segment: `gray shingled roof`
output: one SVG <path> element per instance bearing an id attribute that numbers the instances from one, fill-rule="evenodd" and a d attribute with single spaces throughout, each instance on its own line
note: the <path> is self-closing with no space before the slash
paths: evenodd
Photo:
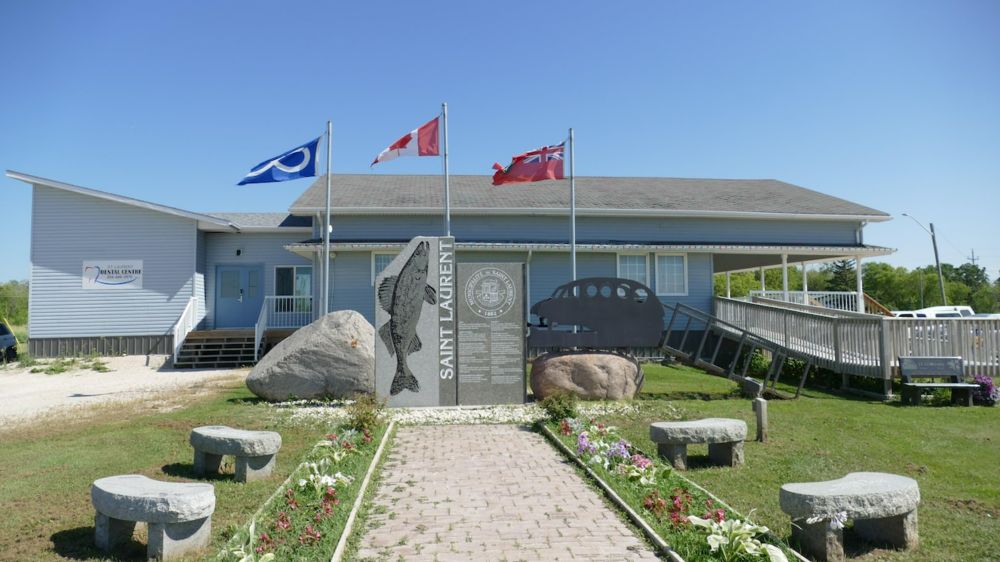
<path id="1" fill-rule="evenodd" d="M 760 213 L 868 216 L 888 218 L 887 213 L 835 197 L 776 180 L 646 178 L 638 177 L 577 177 L 577 209 L 610 210 L 661 210 L 666 212 L 735 213 Z M 439 175 L 333 174 L 331 207 L 338 209 L 439 209 L 443 204 L 443 178 Z M 550 181 L 493 187 L 490 176 L 450 176 L 452 210 L 459 213 L 464 209 L 566 209 L 569 204 L 568 181 Z M 319 178 L 290 207 L 291 212 L 306 212 L 324 208 L 325 202 L 325 176 Z"/>
<path id="2" fill-rule="evenodd" d="M 286 212 L 282 213 L 242 213 L 220 212 L 206 213 L 214 217 L 229 221 L 240 228 L 250 228 L 307 227 L 311 227 L 312 223 L 311 217 L 305 216 L 293 216 Z"/>

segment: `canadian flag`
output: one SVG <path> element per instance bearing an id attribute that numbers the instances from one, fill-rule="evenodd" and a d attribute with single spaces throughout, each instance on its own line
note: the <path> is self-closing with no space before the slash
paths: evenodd
<path id="1" fill-rule="evenodd" d="M 439 156 L 439 119 L 437 117 L 418 128 L 404 135 L 385 149 L 374 159 L 371 166 L 381 162 L 392 160 L 400 156 Z"/>

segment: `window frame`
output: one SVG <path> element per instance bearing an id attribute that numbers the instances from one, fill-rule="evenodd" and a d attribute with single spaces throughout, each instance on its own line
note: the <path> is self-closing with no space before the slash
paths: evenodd
<path id="1" fill-rule="evenodd" d="M 618 252 L 616 255 L 616 277 L 621 278 L 621 257 L 626 256 L 643 256 L 645 263 L 645 280 L 641 282 L 648 287 L 650 284 L 650 268 L 649 252 Z"/>
<path id="2" fill-rule="evenodd" d="M 654 259 L 654 277 L 656 285 L 654 289 L 657 296 L 689 296 L 689 285 L 688 254 L 684 253 L 656 253 Z M 658 261 L 660 256 L 669 257 L 681 257 L 683 260 L 683 275 L 684 285 L 683 292 L 675 293 L 661 292 Z"/>
<path id="3" fill-rule="evenodd" d="M 377 274 L 376 271 L 376 255 L 390 255 L 395 257 L 401 254 L 402 250 L 399 250 L 394 252 L 392 251 L 383 250 L 381 251 L 372 251 L 370 259 L 371 285 L 374 287 L 375 282 Z"/>
<path id="4" fill-rule="evenodd" d="M 272 296 L 279 297 L 304 297 L 306 296 L 311 297 L 315 296 L 316 287 L 314 282 L 316 278 L 315 275 L 315 267 L 311 264 L 300 264 L 296 265 L 275 265 L 273 268 L 273 275 Z M 288 268 L 293 269 L 292 284 L 294 294 L 295 286 L 295 281 L 297 278 L 297 268 L 307 268 L 313 269 L 310 276 L 311 282 L 310 293 L 307 295 L 278 295 L 276 291 L 278 287 L 277 276 L 277 269 Z"/>

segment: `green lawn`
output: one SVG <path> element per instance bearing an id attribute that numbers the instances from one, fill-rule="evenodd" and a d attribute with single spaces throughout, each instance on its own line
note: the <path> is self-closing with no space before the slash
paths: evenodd
<path id="1" fill-rule="evenodd" d="M 216 424 L 258 429 L 279 430 L 284 441 L 273 476 L 267 480 L 243 484 L 232 481 L 232 461 L 223 469 L 230 474 L 212 479 L 216 487 L 217 505 L 213 518 L 213 554 L 231 532 L 231 525 L 243 525 L 323 434 L 323 428 L 294 426 L 282 422 L 288 413 L 259 404 L 241 384 L 222 392 L 216 391 L 170 413 L 149 413 L 117 406 L 104 408 L 106 416 L 95 421 L 40 424 L 0 433 L 0 510 L 4 515 L 0 530 L 0 560 L 13 560 L 104 559 L 93 546 L 93 511 L 89 495 L 90 484 L 100 477 L 131 473 L 143 474 L 153 478 L 180 481 L 192 480 L 192 451 L 187 441 L 191 427 Z M 134 541 L 121 550 L 122 559 L 144 559 L 145 546 Z"/>
<path id="2" fill-rule="evenodd" d="M 778 506 L 778 490 L 783 483 L 832 479 L 853 471 L 881 471 L 910 476 L 920 483 L 922 499 L 919 512 L 920 548 L 912 553 L 868 549 L 862 545 L 852 546 L 863 560 L 942 562 L 1000 560 L 997 539 L 1000 529 L 1000 408 L 910 407 L 842 397 L 806 389 L 801 399 L 769 401 L 769 443 L 750 442 L 745 444 L 746 464 L 738 470 L 706 467 L 707 445 L 688 448 L 692 466 L 687 475 L 745 513 L 755 509 L 755 519 L 787 538 L 791 524 Z M 672 405 L 682 418 L 725 417 L 745 419 L 753 439 L 755 423 L 750 400 L 731 396 L 735 383 L 688 367 L 647 365 L 643 397 L 700 396 L 701 400 L 646 401 L 639 414 L 611 420 L 626 437 L 648 452 L 656 452 L 648 437 L 648 423 L 661 419 Z"/>

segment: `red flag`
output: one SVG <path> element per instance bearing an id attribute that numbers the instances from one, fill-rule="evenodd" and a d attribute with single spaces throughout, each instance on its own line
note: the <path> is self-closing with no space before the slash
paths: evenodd
<path id="1" fill-rule="evenodd" d="M 505 168 L 498 163 L 494 164 L 493 168 L 497 170 L 493 177 L 493 185 L 497 186 L 507 183 L 522 183 L 564 178 L 564 142 L 557 145 L 548 146 L 514 156 L 510 164 Z"/>
<path id="2" fill-rule="evenodd" d="M 437 117 L 403 136 L 381 152 L 370 165 L 373 166 L 377 163 L 394 159 L 399 156 L 439 156 L 439 142 L 438 125 L 439 121 Z"/>

